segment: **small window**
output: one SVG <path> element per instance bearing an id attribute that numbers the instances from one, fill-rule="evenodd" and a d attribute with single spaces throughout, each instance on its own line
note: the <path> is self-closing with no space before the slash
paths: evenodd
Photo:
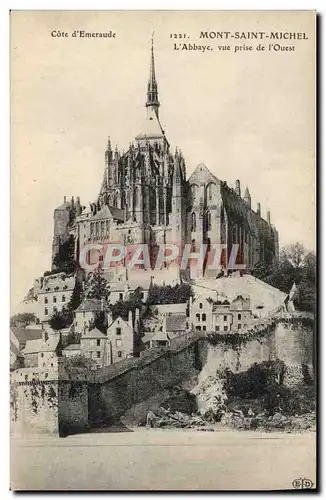
<path id="1" fill-rule="evenodd" d="M 53 364 L 53 363 L 51 363 L 51 367 L 55 366 Z"/>
<path id="2" fill-rule="evenodd" d="M 57 301 L 57 300 L 56 296 L 53 296 L 53 303 L 56 303 Z"/>
<path id="3" fill-rule="evenodd" d="M 103 255 L 100 255 L 99 257 L 99 261 L 102 262 L 103 262 Z"/>
<path id="4" fill-rule="evenodd" d="M 43 358 L 44 357 L 44 353 L 42 351 L 41 353 L 41 357 Z"/>
<path id="5" fill-rule="evenodd" d="M 204 312 L 202 315 L 202 321 L 206 321 L 206 315 Z"/>
<path id="6" fill-rule="evenodd" d="M 196 326 L 196 330 L 199 331 L 201 331 L 201 326 Z"/>
<path id="7" fill-rule="evenodd" d="M 198 312 L 196 315 L 196 320 L 199 321 L 200 321 L 200 315 Z"/>
<path id="8" fill-rule="evenodd" d="M 238 316 L 238 320 L 241 320 L 241 314 L 239 312 Z"/>
<path id="9" fill-rule="evenodd" d="M 100 346 L 101 342 L 100 339 L 97 339 L 97 346 Z"/>
<path id="10" fill-rule="evenodd" d="M 227 321 L 227 315 L 224 315 L 224 321 Z"/>
<path id="11" fill-rule="evenodd" d="M 119 300 L 123 300 L 123 293 L 119 293 Z"/>
<path id="12" fill-rule="evenodd" d="M 117 347 L 121 347 L 122 343 L 121 339 L 116 339 L 116 345 Z"/>
<path id="13" fill-rule="evenodd" d="M 48 304 L 48 299 L 49 298 L 45 297 L 44 302 L 46 304 Z"/>
<path id="14" fill-rule="evenodd" d="M 65 295 L 62 295 L 62 302 L 65 302 L 66 300 Z"/>
<path id="15" fill-rule="evenodd" d="M 203 325 L 203 331 L 206 331 L 206 327 L 207 326 Z"/>
<path id="16" fill-rule="evenodd" d="M 224 329 L 225 332 L 226 330 L 227 332 L 228 328 L 225 324 Z"/>
<path id="17" fill-rule="evenodd" d="M 215 330 L 218 331 L 220 330 L 220 328 L 217 324 L 217 326 L 215 326 Z"/>
<path id="18" fill-rule="evenodd" d="M 203 308 L 203 304 L 201 303 L 199 303 L 199 308 L 202 309 Z"/>
<path id="19" fill-rule="evenodd" d="M 97 358 L 100 358 L 101 354 L 101 352 L 99 351 L 97 351 Z"/>
<path id="20" fill-rule="evenodd" d="M 121 327 L 117 327 L 116 330 L 116 335 L 121 335 Z"/>
<path id="21" fill-rule="evenodd" d="M 48 315 L 48 310 L 46 307 L 44 310 L 44 314 L 47 315 Z"/>
<path id="22" fill-rule="evenodd" d="M 120 359 L 122 356 L 122 352 L 120 351 L 119 350 L 117 354 Z"/>
<path id="23" fill-rule="evenodd" d="M 238 329 L 241 329 L 241 324 L 238 324 Z"/>

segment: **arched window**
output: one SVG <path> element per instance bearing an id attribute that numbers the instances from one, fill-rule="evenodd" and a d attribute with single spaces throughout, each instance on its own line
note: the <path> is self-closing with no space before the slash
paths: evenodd
<path id="1" fill-rule="evenodd" d="M 192 213 L 191 220 L 192 222 L 191 227 L 191 231 L 194 232 L 196 231 L 196 214 L 194 213 Z"/>
<path id="2" fill-rule="evenodd" d="M 195 200 L 198 196 L 199 188 L 196 184 L 192 184 L 194 185 L 191 185 L 192 199 Z"/>
<path id="3" fill-rule="evenodd" d="M 207 200 L 210 201 L 214 201 L 216 194 L 215 184 L 211 183 L 207 186 Z"/>
<path id="4" fill-rule="evenodd" d="M 196 242 L 194 238 L 191 243 L 191 251 L 194 252 L 196 251 Z"/>

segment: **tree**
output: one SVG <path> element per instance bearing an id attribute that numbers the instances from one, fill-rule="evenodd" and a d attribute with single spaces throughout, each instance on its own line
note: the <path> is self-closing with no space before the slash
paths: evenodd
<path id="1" fill-rule="evenodd" d="M 90 273 L 86 281 L 85 286 L 85 298 L 101 300 L 102 298 L 107 299 L 110 293 L 109 289 L 109 285 L 107 281 L 103 276 L 103 271 L 99 268 L 92 273 Z"/>
<path id="2" fill-rule="evenodd" d="M 304 247 L 301 243 L 297 242 L 297 243 L 289 245 L 283 248 L 281 252 L 280 257 L 281 262 L 289 262 L 296 270 L 302 267 L 304 263 L 307 253 Z"/>
<path id="3" fill-rule="evenodd" d="M 163 286 L 153 285 L 150 290 L 148 295 L 147 302 L 148 305 L 162 304 L 183 303 L 187 302 L 192 295 L 192 289 L 189 283 L 181 282 L 183 283 L 178 284 L 173 287 L 169 285 L 170 286 Z"/>
<path id="4" fill-rule="evenodd" d="M 58 272 L 59 271 L 73 272 L 75 269 L 75 263 L 74 259 L 75 245 L 74 237 L 70 236 L 68 239 L 59 246 L 59 250 L 55 256 L 53 260 L 53 264 L 56 268 Z"/>
<path id="5" fill-rule="evenodd" d="M 10 326 L 16 327 L 17 326 L 26 326 L 30 324 L 36 323 L 39 321 L 34 313 L 30 313 L 26 312 L 28 313 L 20 313 L 13 315 L 10 319 Z"/>
<path id="6" fill-rule="evenodd" d="M 123 320 L 128 320 L 129 311 L 134 312 L 138 308 L 140 311 L 143 306 L 143 299 L 142 301 L 143 294 L 142 289 L 143 288 L 139 287 L 131 294 L 127 300 L 120 300 L 114 304 L 113 303 L 110 307 L 112 313 L 113 319 L 115 319 L 120 316 Z"/>
<path id="7" fill-rule="evenodd" d="M 78 308 L 82 300 L 82 296 L 83 292 L 82 287 L 80 281 L 76 278 L 74 289 L 72 293 L 71 297 L 67 305 L 68 310 L 74 311 Z"/>
<path id="8" fill-rule="evenodd" d="M 64 308 L 60 311 L 55 311 L 49 321 L 49 324 L 52 329 L 58 331 L 63 329 L 66 328 L 72 324 L 73 320 L 73 315 L 72 311 L 71 311 L 66 308 Z"/>

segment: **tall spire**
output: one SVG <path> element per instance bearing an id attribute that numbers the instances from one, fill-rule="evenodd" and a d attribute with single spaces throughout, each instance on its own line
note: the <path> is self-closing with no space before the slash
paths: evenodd
<path id="1" fill-rule="evenodd" d="M 150 107 L 154 111 L 158 117 L 158 109 L 160 105 L 158 98 L 158 94 L 156 78 L 155 73 L 154 47 L 154 32 L 151 39 L 151 54 L 150 67 L 150 71 L 147 90 L 147 98 L 146 107 Z"/>

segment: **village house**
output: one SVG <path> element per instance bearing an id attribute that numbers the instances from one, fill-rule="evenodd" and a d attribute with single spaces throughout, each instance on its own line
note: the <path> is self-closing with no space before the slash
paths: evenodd
<path id="1" fill-rule="evenodd" d="M 37 310 L 37 316 L 42 323 L 47 322 L 56 311 L 61 311 L 69 302 L 75 286 L 75 276 L 68 276 L 63 272 L 44 277 L 41 288 L 38 293 L 37 302 L 38 305 Z"/>
<path id="2" fill-rule="evenodd" d="M 73 357 L 81 354 L 81 345 L 79 344 L 70 344 L 62 350 L 62 355 L 66 357 Z"/>
<path id="3" fill-rule="evenodd" d="M 60 337 L 59 335 L 55 335 L 47 336 L 46 332 L 44 331 L 41 339 L 31 340 L 27 340 L 26 345 L 22 352 L 24 356 L 24 365 L 26 368 L 33 367 L 55 369 L 58 365 L 58 359 L 62 353 L 62 347 Z"/>
<path id="4" fill-rule="evenodd" d="M 86 357 L 96 361 L 97 365 L 100 367 L 106 366 L 108 364 L 107 339 L 106 335 L 97 328 L 94 328 L 89 331 L 86 330 L 81 336 L 80 345 L 80 352 Z"/>
<path id="5" fill-rule="evenodd" d="M 93 326 L 98 320 L 104 327 L 108 325 L 110 312 L 106 303 L 104 299 L 99 300 L 95 299 L 84 299 L 75 312 L 74 324 L 74 328 L 75 332 L 82 333 Z"/>
<path id="6" fill-rule="evenodd" d="M 107 335 L 109 359 L 109 364 L 111 364 L 134 355 L 135 349 L 136 332 L 133 325 L 132 311 L 129 311 L 128 322 L 122 319 L 120 316 L 113 321 L 107 330 Z"/>
<path id="7" fill-rule="evenodd" d="M 203 296 L 197 296 L 193 302 L 191 298 L 189 307 L 190 321 L 192 326 L 196 331 L 209 332 L 215 331 L 223 333 L 240 331 L 250 325 L 253 320 L 250 304 L 250 298 L 239 295 L 232 300 L 214 301 Z"/>

